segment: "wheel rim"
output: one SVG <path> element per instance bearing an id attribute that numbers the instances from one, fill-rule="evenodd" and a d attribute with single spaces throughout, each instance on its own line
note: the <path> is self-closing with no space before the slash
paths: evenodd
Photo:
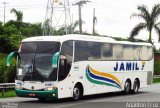
<path id="1" fill-rule="evenodd" d="M 130 90 L 130 86 L 129 82 L 126 82 L 125 89 L 126 87 L 126 91 L 128 94 Z"/>
<path id="2" fill-rule="evenodd" d="M 74 88 L 73 93 L 75 99 L 78 99 L 80 94 L 80 92 L 78 88 Z"/>

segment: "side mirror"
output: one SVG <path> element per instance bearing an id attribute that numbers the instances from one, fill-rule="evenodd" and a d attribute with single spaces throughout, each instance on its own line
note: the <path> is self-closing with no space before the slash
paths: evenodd
<path id="1" fill-rule="evenodd" d="M 16 51 L 12 52 L 7 56 L 6 62 L 7 66 L 10 66 L 10 62 L 13 57 L 18 55 L 20 54 Z"/>
<path id="2" fill-rule="evenodd" d="M 65 74 L 66 73 L 67 65 L 67 60 L 66 56 L 62 55 L 60 57 L 60 62 L 59 63 L 61 71 L 61 73 Z"/>
<path id="3" fill-rule="evenodd" d="M 60 62 L 62 66 L 63 64 L 63 67 L 66 63 L 65 64 L 66 60 L 66 56 L 62 55 L 60 57 Z"/>
<path id="4" fill-rule="evenodd" d="M 53 68 L 57 68 L 58 64 L 58 59 L 60 55 L 60 52 L 58 52 L 54 54 L 52 60 L 52 66 Z"/>

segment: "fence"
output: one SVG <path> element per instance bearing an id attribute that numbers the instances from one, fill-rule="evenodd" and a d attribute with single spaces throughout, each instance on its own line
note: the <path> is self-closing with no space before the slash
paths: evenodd
<path id="1" fill-rule="evenodd" d="M 0 89 L 2 92 L 2 97 L 4 97 L 5 90 L 7 89 L 11 89 L 15 88 L 15 83 L 0 83 Z"/>

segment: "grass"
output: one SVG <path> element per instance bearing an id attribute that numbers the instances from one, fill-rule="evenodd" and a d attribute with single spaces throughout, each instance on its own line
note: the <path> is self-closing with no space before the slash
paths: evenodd
<path id="1" fill-rule="evenodd" d="M 10 91 L 5 91 L 4 96 L 2 96 L 2 92 L 0 92 L 0 98 L 13 97 L 17 96 L 16 95 L 15 90 L 8 90 Z"/>
<path id="2" fill-rule="evenodd" d="M 160 77 L 155 77 L 157 78 L 153 78 L 153 83 L 160 83 Z"/>

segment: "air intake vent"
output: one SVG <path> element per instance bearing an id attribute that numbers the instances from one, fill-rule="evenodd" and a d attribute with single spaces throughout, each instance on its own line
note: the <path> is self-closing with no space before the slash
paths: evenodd
<path id="1" fill-rule="evenodd" d="M 147 85 L 151 85 L 152 83 L 153 76 L 152 78 L 152 72 L 150 70 L 147 74 Z"/>

